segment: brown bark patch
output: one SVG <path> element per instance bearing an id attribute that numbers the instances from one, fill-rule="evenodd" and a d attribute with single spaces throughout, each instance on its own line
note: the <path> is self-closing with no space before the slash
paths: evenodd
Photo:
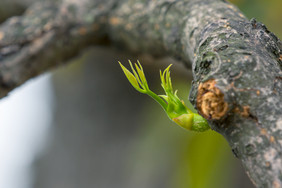
<path id="1" fill-rule="evenodd" d="M 239 107 L 236 107 L 234 110 L 234 112 L 239 114 L 244 117 L 249 117 L 250 116 L 250 112 L 248 111 L 250 111 L 250 107 L 248 106 L 243 106 L 242 108 L 242 112 Z"/>
<path id="2" fill-rule="evenodd" d="M 110 20 L 110 24 L 116 26 L 114 25 L 118 25 L 122 22 L 121 21 L 119 18 L 115 17 L 111 17 Z"/>
<path id="3" fill-rule="evenodd" d="M 281 188 L 282 185 L 277 181 L 274 181 L 273 184 L 273 188 Z"/>
<path id="4" fill-rule="evenodd" d="M 2 32 L 0 32 L 0 39 L 1 41 L 4 37 L 4 33 Z"/>
<path id="5" fill-rule="evenodd" d="M 80 29 L 79 27 L 79 34 L 81 35 L 85 35 L 87 33 L 87 29 L 85 27 L 81 27 Z"/>
<path id="6" fill-rule="evenodd" d="M 260 91 L 258 90 L 257 89 L 256 93 L 259 97 L 260 94 Z"/>
<path id="7" fill-rule="evenodd" d="M 197 107 L 201 115 L 208 119 L 219 119 L 224 116 L 227 112 L 228 108 L 228 104 L 224 100 L 224 94 L 215 86 L 216 82 L 214 79 L 212 79 L 200 84 L 198 88 L 197 103 Z"/>
<path id="8" fill-rule="evenodd" d="M 279 58 L 280 61 L 282 61 L 282 55 L 280 55 Z"/>
<path id="9" fill-rule="evenodd" d="M 262 128 L 260 132 L 261 132 L 262 135 L 268 135 L 267 130 L 263 128 Z"/>
<path id="10" fill-rule="evenodd" d="M 272 136 L 270 136 L 270 142 L 273 143 L 275 142 L 275 138 Z"/>

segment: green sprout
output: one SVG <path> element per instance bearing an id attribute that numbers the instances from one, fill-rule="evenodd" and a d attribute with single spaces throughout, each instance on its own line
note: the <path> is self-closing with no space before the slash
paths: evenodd
<path id="1" fill-rule="evenodd" d="M 132 73 L 127 69 L 119 62 L 120 65 L 124 73 L 131 84 L 135 89 L 141 93 L 147 94 L 160 104 L 170 119 L 185 129 L 200 132 L 206 131 L 210 128 L 207 121 L 203 117 L 196 113 L 194 113 L 185 105 L 184 101 L 179 99 L 177 95 L 177 89 L 174 93 L 172 86 L 170 74 L 170 70 L 171 65 L 168 66 L 164 71 L 160 71 L 161 85 L 165 92 L 165 95 L 158 95 L 150 90 L 142 67 L 139 61 L 136 61 L 139 63 L 135 63 L 135 69 L 130 60 L 129 63 L 133 73 Z"/>

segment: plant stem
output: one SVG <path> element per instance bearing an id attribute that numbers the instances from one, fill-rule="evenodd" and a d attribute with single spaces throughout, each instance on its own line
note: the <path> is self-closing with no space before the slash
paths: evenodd
<path id="1" fill-rule="evenodd" d="M 167 104 L 163 99 L 153 92 L 149 90 L 148 90 L 146 94 L 148 94 L 150 96 L 161 105 L 164 110 L 166 111 L 167 105 Z"/>

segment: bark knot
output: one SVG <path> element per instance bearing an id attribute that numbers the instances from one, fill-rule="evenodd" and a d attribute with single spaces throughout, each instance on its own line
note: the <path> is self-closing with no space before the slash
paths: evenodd
<path id="1" fill-rule="evenodd" d="M 213 120 L 213 119 L 217 120 L 221 118 L 227 113 L 228 109 L 228 105 L 229 104 L 224 101 L 224 94 L 215 86 L 216 82 L 214 79 L 212 79 L 200 84 L 198 88 L 197 101 L 197 107 L 201 115 L 203 115 L 205 118 Z"/>

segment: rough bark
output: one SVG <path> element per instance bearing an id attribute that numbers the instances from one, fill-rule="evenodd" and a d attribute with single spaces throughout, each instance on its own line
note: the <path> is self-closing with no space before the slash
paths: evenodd
<path id="1" fill-rule="evenodd" d="M 107 41 L 104 33 L 105 29 L 105 20 L 106 16 L 115 4 L 115 2 L 109 1 L 102 3 L 96 1 L 89 5 L 89 1 L 81 2 L 82 5 L 73 3 L 69 0 L 59 4 L 52 2 L 36 3 L 26 11 L 24 15 L 20 17 L 13 17 L 9 19 L 0 26 L 0 97 L 5 96 L 9 91 L 25 82 L 27 80 L 47 70 L 58 65 L 75 56 L 87 46 L 95 44 L 104 43 Z"/>
<path id="2" fill-rule="evenodd" d="M 282 42 L 262 24 L 254 20 L 248 21 L 238 9 L 224 0 L 156 0 L 146 1 L 134 0 L 112 1 L 91 1 L 85 0 L 76 4 L 69 0 L 60 4 L 48 3 L 37 4 L 31 8 L 21 17 L 12 18 L 0 26 L 0 97 L 5 96 L 8 92 L 28 79 L 37 75 L 49 68 L 53 67 L 77 54 L 79 50 L 96 43 L 107 36 L 114 45 L 125 48 L 134 52 L 148 53 L 152 55 L 165 56 L 170 55 L 184 62 L 188 67 L 192 67 L 194 75 L 193 85 L 190 95 L 190 100 L 204 117 L 208 119 L 210 124 L 213 129 L 225 136 L 231 147 L 236 157 L 240 158 L 250 178 L 257 187 L 282 187 L 282 119 L 281 115 L 282 103 Z"/>

